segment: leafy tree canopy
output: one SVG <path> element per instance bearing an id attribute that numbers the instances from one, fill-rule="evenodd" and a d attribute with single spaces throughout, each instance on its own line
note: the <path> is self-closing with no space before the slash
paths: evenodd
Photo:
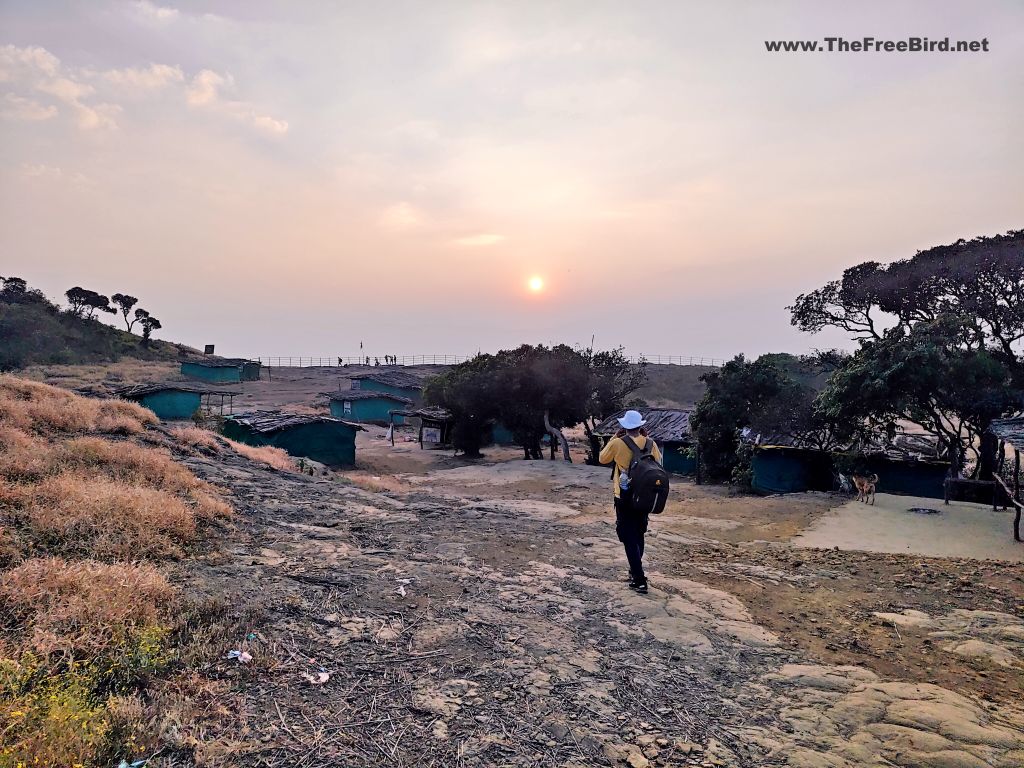
<path id="1" fill-rule="evenodd" d="M 575 349 L 568 346 L 523 345 L 513 350 L 503 350 L 494 355 L 480 355 L 432 379 L 427 385 L 425 398 L 428 403 L 445 407 L 455 416 L 453 436 L 456 446 L 470 455 L 477 455 L 487 429 L 496 422 L 509 430 L 528 458 L 541 458 L 540 445 L 545 432 L 545 414 L 554 429 L 568 428 L 583 423 L 592 426 L 595 419 L 622 407 L 622 402 L 643 380 L 643 368 L 635 369 L 624 356 L 621 349 L 608 352 Z"/>
<path id="2" fill-rule="evenodd" d="M 974 474 L 984 479 L 990 476 L 996 460 L 996 446 L 986 431 L 991 419 L 1019 409 L 1024 381 L 1024 301 L 1024 229 L 1001 235 L 964 240 L 918 252 L 914 257 L 884 265 L 870 260 L 846 270 L 841 278 L 798 298 L 790 308 L 792 324 L 809 333 L 832 327 L 846 330 L 860 345 L 859 351 L 839 367 L 817 404 L 822 413 L 852 429 L 896 429 L 900 422 L 913 422 L 937 437 L 958 455 L 974 454 Z"/>

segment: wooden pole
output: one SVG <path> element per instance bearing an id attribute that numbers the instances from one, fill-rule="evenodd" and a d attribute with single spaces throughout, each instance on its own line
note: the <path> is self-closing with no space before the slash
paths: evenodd
<path id="1" fill-rule="evenodd" d="M 1017 503 L 1015 507 L 1014 532 L 1014 539 L 1021 542 L 1020 529 L 1020 525 L 1022 512 L 1020 504 L 1021 500 L 1020 487 L 1020 451 L 1015 448 L 1014 475 L 1014 499 Z"/>

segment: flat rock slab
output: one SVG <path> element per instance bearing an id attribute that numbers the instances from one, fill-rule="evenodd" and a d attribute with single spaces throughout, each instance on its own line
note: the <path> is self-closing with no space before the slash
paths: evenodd
<path id="1" fill-rule="evenodd" d="M 983 505 L 955 502 L 945 506 L 941 500 L 878 493 L 874 506 L 853 501 L 831 510 L 793 540 L 793 544 L 801 547 L 911 554 L 941 557 L 956 557 L 1024 562 L 1024 543 L 1014 542 L 1012 534 L 1013 512 L 992 509 Z M 912 507 L 938 508 L 939 514 L 920 514 L 908 511 Z"/>

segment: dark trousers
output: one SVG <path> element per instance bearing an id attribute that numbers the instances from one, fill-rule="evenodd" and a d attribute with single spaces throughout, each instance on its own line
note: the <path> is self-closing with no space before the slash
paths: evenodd
<path id="1" fill-rule="evenodd" d="M 634 513 L 620 498 L 615 498 L 614 503 L 616 515 L 616 532 L 619 539 L 623 544 L 631 575 L 637 583 L 646 583 L 646 577 L 643 569 L 642 560 L 644 552 L 644 536 L 648 527 L 648 515 L 643 513 Z"/>

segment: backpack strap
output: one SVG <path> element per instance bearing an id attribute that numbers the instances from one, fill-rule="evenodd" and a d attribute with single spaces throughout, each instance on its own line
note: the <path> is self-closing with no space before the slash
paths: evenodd
<path id="1" fill-rule="evenodd" d="M 637 460 L 642 457 L 644 453 L 632 438 L 632 437 L 627 434 L 620 439 L 629 447 L 633 454 L 633 459 Z"/>

